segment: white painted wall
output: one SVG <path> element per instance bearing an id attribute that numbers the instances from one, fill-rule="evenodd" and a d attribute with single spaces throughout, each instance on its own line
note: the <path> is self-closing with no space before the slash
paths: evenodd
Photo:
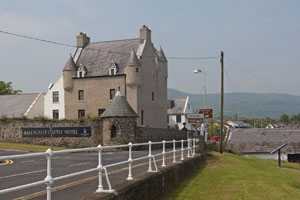
<path id="1" fill-rule="evenodd" d="M 59 110 L 59 119 L 63 119 L 65 118 L 64 101 L 64 97 L 63 80 L 63 76 L 61 76 L 58 80 L 52 87 L 52 88 L 47 90 L 49 91 L 45 94 L 44 99 L 44 116 L 51 119 L 53 118 L 53 110 Z M 53 99 L 52 95 L 54 91 L 58 91 L 59 93 L 59 102 L 53 102 Z"/>
<path id="2" fill-rule="evenodd" d="M 186 114 L 191 113 L 192 113 L 192 107 L 190 101 L 189 96 L 187 96 L 184 109 L 182 114 L 181 115 L 181 122 L 179 123 L 176 122 L 176 117 L 175 113 L 174 115 L 168 115 L 169 120 L 168 125 L 172 126 L 173 125 L 177 124 L 180 130 L 184 127 L 183 123 L 185 122 L 186 124 L 186 128 L 189 130 L 191 130 L 191 126 L 186 118 Z"/>

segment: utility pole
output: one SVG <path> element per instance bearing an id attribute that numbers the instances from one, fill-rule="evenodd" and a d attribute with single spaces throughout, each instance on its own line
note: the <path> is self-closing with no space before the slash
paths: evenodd
<path id="1" fill-rule="evenodd" d="M 222 145 L 223 141 L 222 142 L 223 138 L 223 104 L 224 96 L 223 98 L 224 94 L 224 54 L 222 50 L 221 52 L 221 56 L 220 60 L 221 66 L 221 112 L 220 116 L 221 120 L 221 133 L 220 148 L 220 152 L 222 155 L 223 151 L 223 143 Z"/>

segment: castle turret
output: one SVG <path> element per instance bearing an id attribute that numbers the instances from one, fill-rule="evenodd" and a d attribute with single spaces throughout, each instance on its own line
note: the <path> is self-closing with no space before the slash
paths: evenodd
<path id="1" fill-rule="evenodd" d="M 126 66 L 125 68 L 126 80 L 126 85 L 130 86 L 128 87 L 136 86 L 141 84 L 140 76 L 139 74 L 141 69 L 140 68 L 140 64 L 135 52 L 134 51 L 132 48 L 131 55 L 129 61 Z"/>
<path id="2" fill-rule="evenodd" d="M 77 68 L 76 64 L 75 64 L 73 59 L 71 55 L 70 56 L 70 57 L 66 63 L 66 64 L 63 70 L 63 85 L 65 90 L 69 90 L 68 91 L 73 89 L 73 77 L 76 76 Z"/>

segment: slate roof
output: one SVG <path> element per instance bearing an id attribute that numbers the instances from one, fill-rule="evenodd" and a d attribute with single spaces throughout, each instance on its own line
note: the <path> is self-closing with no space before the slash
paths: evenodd
<path id="1" fill-rule="evenodd" d="M 22 117 L 38 95 L 40 94 L 38 93 L 33 93 L 31 94 L 26 94 L 6 95 L 0 95 L 0 117 L 3 116 L 5 116 L 9 118 L 17 118 Z"/>
<path id="2" fill-rule="evenodd" d="M 125 98 L 121 93 L 119 90 L 107 108 L 102 114 L 100 117 L 104 118 L 107 117 L 138 117 L 138 116 L 129 104 Z"/>
<path id="3" fill-rule="evenodd" d="M 84 77 L 102 76 L 109 75 L 109 66 L 111 65 L 112 61 L 117 64 L 118 68 L 117 74 L 124 74 L 124 69 L 129 61 L 132 49 L 138 50 L 140 43 L 140 38 L 135 39 L 117 40 L 111 41 L 99 42 L 91 43 L 84 47 L 81 52 L 79 58 L 76 63 L 77 66 L 83 65 L 87 69 L 87 73 Z"/>
<path id="4" fill-rule="evenodd" d="M 76 63 L 75 65 L 73 58 L 71 57 L 73 56 L 70 56 L 66 63 L 65 68 L 64 66 L 64 71 L 76 71 L 77 69 Z"/>
<path id="5" fill-rule="evenodd" d="M 169 99 L 168 102 L 168 114 L 180 114 L 184 113 L 185 103 L 186 103 L 186 99 Z M 174 103 L 174 107 L 172 107 L 172 100 Z"/>
<path id="6" fill-rule="evenodd" d="M 269 153 L 276 148 L 282 144 L 289 143 L 286 147 L 282 149 L 282 152 L 300 152 L 300 129 L 242 129 L 238 130 L 234 130 L 231 135 L 228 142 L 229 146 L 234 150 L 244 153 Z"/>
<path id="7" fill-rule="evenodd" d="M 134 53 L 134 49 L 132 49 L 131 54 L 129 60 L 130 61 L 126 64 L 132 66 L 136 66 L 140 65 L 139 62 L 138 58 L 137 57 L 135 51 Z"/>

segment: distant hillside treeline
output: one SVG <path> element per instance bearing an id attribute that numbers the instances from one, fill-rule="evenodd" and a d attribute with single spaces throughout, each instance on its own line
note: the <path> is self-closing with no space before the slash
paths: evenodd
<path id="1" fill-rule="evenodd" d="M 237 114 L 237 104 L 232 104 L 232 102 L 240 102 L 240 117 L 253 118 L 262 118 L 269 117 L 275 119 L 279 119 L 280 115 L 284 114 L 291 115 L 297 115 L 300 111 L 300 96 L 291 95 L 287 94 L 271 94 L 249 93 L 225 93 L 224 96 L 224 115 L 231 117 Z M 189 95 L 194 112 L 198 108 L 203 108 L 204 95 L 198 94 L 190 94 L 179 91 L 175 89 L 168 89 L 168 98 L 184 98 Z M 213 108 L 215 117 L 219 116 L 220 110 L 220 94 L 206 94 L 207 102 L 206 108 Z"/>

